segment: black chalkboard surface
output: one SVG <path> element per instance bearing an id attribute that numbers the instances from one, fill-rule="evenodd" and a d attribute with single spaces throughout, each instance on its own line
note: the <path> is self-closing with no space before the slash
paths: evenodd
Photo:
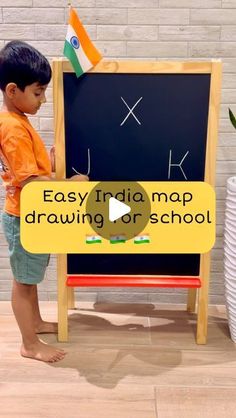
<path id="1" fill-rule="evenodd" d="M 77 79 L 74 73 L 63 73 L 64 89 L 64 105 L 66 176 L 69 177 L 74 174 L 73 167 L 79 172 L 86 173 L 88 169 L 88 148 L 90 152 L 91 162 L 90 181 L 203 181 L 205 176 L 205 166 L 210 88 L 211 74 L 134 74 L 88 73 Z M 68 256 L 67 274 L 106 274 L 194 275 L 199 275 L 200 255 L 194 254 L 159 255 L 153 254 L 137 255 L 133 254 L 107 255 L 72 254 Z"/>

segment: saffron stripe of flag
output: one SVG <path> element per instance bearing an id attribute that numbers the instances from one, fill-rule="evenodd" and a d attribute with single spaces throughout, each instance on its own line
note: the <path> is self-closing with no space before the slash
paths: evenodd
<path id="1" fill-rule="evenodd" d="M 124 243 L 126 242 L 126 236 L 122 234 L 123 235 L 114 235 L 110 236 L 110 242 L 111 244 Z"/>
<path id="2" fill-rule="evenodd" d="M 86 235 L 86 243 L 89 244 L 94 244 L 101 243 L 102 241 L 100 236 L 96 235 Z"/>
<path id="3" fill-rule="evenodd" d="M 150 243 L 150 239 L 149 234 L 141 234 L 139 235 L 134 238 L 134 242 L 135 244 L 139 244 Z"/>
<path id="4" fill-rule="evenodd" d="M 77 77 L 88 71 L 100 61 L 102 57 L 95 47 L 91 41 L 82 24 L 75 10 L 71 6 L 66 38 L 64 46 L 64 54 L 70 61 L 76 73 Z"/>

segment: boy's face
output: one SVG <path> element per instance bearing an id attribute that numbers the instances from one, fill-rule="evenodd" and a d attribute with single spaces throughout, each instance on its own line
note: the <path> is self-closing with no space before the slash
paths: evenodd
<path id="1" fill-rule="evenodd" d="M 33 83 L 33 84 L 26 86 L 24 91 L 21 91 L 15 84 L 10 90 L 10 96 L 11 104 L 19 111 L 23 113 L 33 114 L 32 115 L 36 114 L 40 107 L 42 103 L 46 102 L 45 92 L 48 85 L 41 85 L 37 82 Z M 14 84 L 13 82 L 9 84 Z"/>

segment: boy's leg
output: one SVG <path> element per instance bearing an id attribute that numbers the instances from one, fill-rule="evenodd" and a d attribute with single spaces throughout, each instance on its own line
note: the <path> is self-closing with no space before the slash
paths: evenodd
<path id="1" fill-rule="evenodd" d="M 12 306 L 15 317 L 21 332 L 22 338 L 21 356 L 29 357 L 47 362 L 54 362 L 63 359 L 66 353 L 62 350 L 56 349 L 55 347 L 47 345 L 39 340 L 37 336 L 35 331 L 35 327 L 33 311 L 34 289 L 31 285 L 24 284 L 17 282 L 14 278 L 13 282 L 12 297 Z"/>
<path id="2" fill-rule="evenodd" d="M 42 317 L 41 316 L 39 307 L 38 296 L 37 285 L 32 285 L 32 308 L 34 317 L 35 331 L 37 333 L 57 333 L 58 331 L 57 323 L 53 322 L 49 322 L 43 321 Z"/>

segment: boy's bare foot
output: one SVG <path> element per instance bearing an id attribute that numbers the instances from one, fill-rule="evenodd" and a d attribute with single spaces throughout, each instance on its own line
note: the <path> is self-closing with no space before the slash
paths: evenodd
<path id="1" fill-rule="evenodd" d="M 26 348 L 24 344 L 22 344 L 20 352 L 23 357 L 26 357 L 46 362 L 51 362 L 51 363 L 59 361 L 63 359 L 66 354 L 65 350 L 58 349 L 52 346 L 46 344 L 40 341 L 38 341 Z"/>
<path id="2" fill-rule="evenodd" d="M 58 331 L 58 324 L 54 322 L 50 322 L 42 321 L 42 322 L 38 324 L 35 330 L 35 331 L 37 334 L 44 333 L 57 333 Z"/>

